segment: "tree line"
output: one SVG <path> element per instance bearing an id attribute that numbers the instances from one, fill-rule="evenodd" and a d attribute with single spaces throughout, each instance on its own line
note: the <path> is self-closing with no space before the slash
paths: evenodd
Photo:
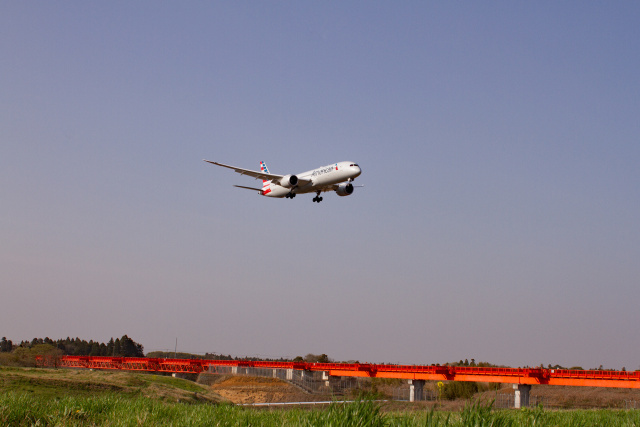
<path id="1" fill-rule="evenodd" d="M 17 345 L 3 337 L 0 341 L 0 352 L 5 353 L 9 353 L 14 352 L 19 349 L 32 349 L 38 346 L 46 345 L 56 349 L 61 355 L 86 356 L 110 356 L 133 357 L 144 357 L 144 347 L 130 338 L 126 334 L 119 338 L 112 338 L 106 343 L 91 340 L 87 341 L 79 338 L 70 338 L 53 340 L 48 337 L 42 338 L 35 338 L 30 341 L 22 341 Z"/>
<path id="2" fill-rule="evenodd" d="M 193 359 L 218 360 L 227 360 L 234 361 L 232 360 L 251 361 L 267 361 L 286 362 L 290 362 L 292 359 L 284 358 L 277 358 L 279 359 L 261 357 L 243 356 L 236 356 L 213 353 L 197 354 L 181 352 L 165 351 L 154 351 L 147 353 L 146 357 L 151 358 L 162 358 Z"/>

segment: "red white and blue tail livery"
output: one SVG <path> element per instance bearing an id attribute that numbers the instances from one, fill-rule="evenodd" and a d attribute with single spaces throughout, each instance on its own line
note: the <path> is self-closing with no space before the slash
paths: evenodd
<path id="1" fill-rule="evenodd" d="M 235 187 L 257 191 L 262 196 L 293 199 L 297 194 L 316 193 L 313 202 L 320 202 L 324 199 L 320 196 L 322 192 L 334 191 L 340 196 L 347 196 L 352 194 L 354 190 L 353 180 L 361 174 L 361 169 L 357 163 L 347 161 L 336 163 L 298 174 L 279 175 L 271 174 L 264 162 L 260 161 L 260 171 L 254 171 L 207 160 L 203 160 L 209 163 L 234 170 L 235 172 L 263 180 L 262 188 L 258 188 L 235 185 Z"/>
<path id="2" fill-rule="evenodd" d="M 263 179 L 262 195 L 265 195 L 270 193 L 271 192 L 270 187 L 270 181 L 265 179 Z M 266 174 L 270 174 L 269 173 L 268 169 L 266 165 L 263 161 L 260 161 L 261 171 Z"/>

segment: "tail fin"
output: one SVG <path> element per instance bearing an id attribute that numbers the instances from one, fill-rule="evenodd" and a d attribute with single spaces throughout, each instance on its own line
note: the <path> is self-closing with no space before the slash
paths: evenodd
<path id="1" fill-rule="evenodd" d="M 268 174 L 269 172 L 266 163 L 262 161 L 260 161 L 261 171 Z"/>
<path id="2" fill-rule="evenodd" d="M 269 190 L 270 181 L 266 180 L 263 180 L 263 194 L 266 194 L 265 191 L 268 192 L 267 190 Z M 261 169 L 262 172 L 268 174 L 269 172 L 266 163 L 262 161 L 260 161 L 260 165 Z"/>

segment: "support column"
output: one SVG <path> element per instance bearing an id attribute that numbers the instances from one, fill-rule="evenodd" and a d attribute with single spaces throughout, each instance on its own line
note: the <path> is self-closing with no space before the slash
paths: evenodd
<path id="1" fill-rule="evenodd" d="M 425 380 L 408 380 L 410 387 L 409 401 L 411 402 L 423 400 L 423 391 L 425 383 Z"/>
<path id="2" fill-rule="evenodd" d="M 287 369 L 286 372 L 286 380 L 290 380 L 289 381 L 293 380 L 293 369 Z"/>
<path id="3" fill-rule="evenodd" d="M 515 391 L 514 406 L 517 410 L 523 407 L 529 407 L 529 399 L 530 395 L 531 385 L 527 384 L 514 384 L 513 387 Z"/>

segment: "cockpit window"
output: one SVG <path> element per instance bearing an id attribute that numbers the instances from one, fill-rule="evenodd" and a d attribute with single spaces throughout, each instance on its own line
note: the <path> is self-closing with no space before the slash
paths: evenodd
<path id="1" fill-rule="evenodd" d="M 357 164 L 351 164 L 350 167 L 359 167 L 359 165 Z"/>

